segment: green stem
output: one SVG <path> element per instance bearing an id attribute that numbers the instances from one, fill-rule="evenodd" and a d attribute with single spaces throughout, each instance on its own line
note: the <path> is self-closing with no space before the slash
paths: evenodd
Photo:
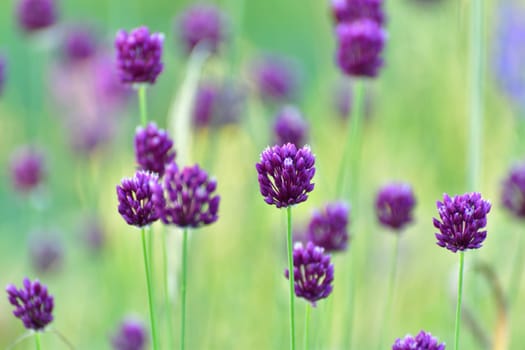
<path id="1" fill-rule="evenodd" d="M 141 124 L 145 127 L 147 123 L 147 113 L 146 92 L 146 85 L 144 84 L 140 84 L 137 89 L 139 104 L 140 114 L 140 118 Z"/>
<path id="2" fill-rule="evenodd" d="M 188 251 L 187 253 L 188 246 L 187 248 L 188 242 L 188 228 L 183 228 L 183 233 L 182 270 L 181 295 L 181 350 L 185 350 L 185 326 L 186 304 L 186 299 L 187 277 L 187 259 Z"/>
<path id="3" fill-rule="evenodd" d="M 290 349 L 295 350 L 295 332 L 294 309 L 294 297 L 295 293 L 294 288 L 294 277 L 293 254 L 292 229 L 292 215 L 291 206 L 287 206 L 287 239 L 289 274 L 290 312 Z"/>
<path id="4" fill-rule="evenodd" d="M 512 268 L 509 290 L 509 301 L 511 306 L 514 304 L 518 290 L 519 290 L 523 268 L 523 247 L 522 249 L 523 241 L 523 232 L 517 232 L 519 236 L 517 240 L 517 250 L 515 259 Z"/>
<path id="5" fill-rule="evenodd" d="M 144 261 L 146 276 L 148 296 L 149 309 L 150 315 L 151 333 L 152 335 L 153 349 L 156 350 L 158 349 L 158 345 L 156 328 L 155 317 L 155 310 L 153 300 L 153 285 L 151 282 L 151 278 L 150 274 L 151 268 L 149 265 L 149 260 L 147 254 L 147 249 L 145 229 L 144 226 L 141 230 L 141 234 L 143 251 Z"/>
<path id="6" fill-rule="evenodd" d="M 463 280 L 464 258 L 464 251 L 460 251 L 459 260 L 459 266 L 458 285 L 457 308 L 456 308 L 455 331 L 455 343 L 454 350 L 459 350 L 459 340 L 460 332 L 461 312 L 462 294 L 463 286 Z"/>
<path id="7" fill-rule="evenodd" d="M 311 309 L 312 307 L 310 303 L 307 303 L 306 307 L 305 316 L 305 323 L 304 342 L 304 350 L 308 350 L 309 348 L 309 329 L 310 317 Z"/>
<path id="8" fill-rule="evenodd" d="M 391 269 L 390 273 L 385 306 L 383 322 L 381 327 L 381 331 L 379 334 L 379 345 L 378 349 L 381 350 L 383 349 L 383 339 L 384 341 L 386 327 L 389 322 L 391 313 L 396 274 L 399 249 L 399 243 L 400 239 L 399 237 L 399 233 L 396 233 L 394 249 L 392 258 Z"/>
<path id="9" fill-rule="evenodd" d="M 40 350 L 41 349 L 40 332 L 36 331 L 38 332 L 35 332 L 35 340 L 36 350 Z"/>
<path id="10" fill-rule="evenodd" d="M 163 263 L 164 285 L 165 303 L 168 331 L 168 345 L 169 349 L 173 349 L 173 339 L 172 335 L 173 329 L 173 323 L 171 315 L 172 306 L 171 305 L 171 299 L 169 293 L 169 282 L 168 259 L 168 253 L 166 241 L 166 235 L 169 233 L 164 228 L 164 232 L 161 232 L 162 245 L 163 249 Z"/>

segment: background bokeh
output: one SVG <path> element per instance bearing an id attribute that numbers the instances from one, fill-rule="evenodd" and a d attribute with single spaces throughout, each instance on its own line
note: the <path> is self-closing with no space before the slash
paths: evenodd
<path id="1" fill-rule="evenodd" d="M 147 322 L 147 304 L 139 231 L 126 225 L 117 212 L 115 185 L 134 172 L 133 137 L 139 117 L 134 93 L 123 110 L 118 111 L 116 132 L 108 144 L 89 154 L 76 152 L 70 142 L 73 130 L 61 123 L 64 111 L 56 102 L 53 69 L 60 69 L 60 32 L 76 22 L 91 24 L 112 57 L 114 36 L 118 28 L 130 29 L 143 24 L 166 35 L 164 56 L 165 70 L 148 92 L 149 117 L 163 127 L 170 127 L 170 109 L 185 76 L 187 60 L 178 43 L 173 20 L 192 2 L 155 0 L 60 1 L 60 23 L 41 43 L 20 33 L 14 15 L 14 0 L 0 1 L 0 51 L 7 58 L 7 79 L 0 101 L 0 161 L 2 172 L 0 187 L 0 286 L 21 283 L 23 277 L 40 278 L 56 298 L 55 325 L 78 349 L 109 349 L 109 338 L 123 317 L 132 313 Z M 377 79 L 366 84 L 369 107 L 364 128 L 358 201 L 351 206 L 359 216 L 352 215 L 350 251 L 334 257 L 335 270 L 334 294 L 312 312 L 312 345 L 317 349 L 343 349 L 351 263 L 357 266 L 353 349 L 375 349 L 395 238 L 377 224 L 372 201 L 379 186 L 393 179 L 412 183 L 417 199 L 415 222 L 402 234 L 391 324 L 387 327 L 387 340 L 426 329 L 451 346 L 453 339 L 457 255 L 436 246 L 431 218 L 437 215 L 435 204 L 445 192 L 454 194 L 466 192 L 468 117 L 468 1 L 386 1 L 388 38 L 384 68 Z M 254 165 L 264 147 L 271 143 L 270 126 L 278 106 L 262 104 L 251 90 L 250 63 L 262 53 L 283 54 L 296 61 L 301 82 L 294 101 L 310 124 L 310 144 L 317 158 L 316 188 L 306 202 L 294 207 L 294 225 L 299 228 L 306 223 L 312 210 L 334 199 L 335 181 L 341 160 L 346 125 L 332 105 L 334 87 L 343 77 L 334 63 L 335 42 L 328 1 L 226 0 L 215 2 L 230 16 L 233 40 L 204 66 L 203 76 L 233 76 L 247 85 L 248 101 L 239 124 L 194 134 L 190 157 L 217 177 L 222 198 L 218 223 L 191 233 L 189 272 L 187 349 L 286 349 L 288 342 L 288 294 L 283 272 L 285 265 L 285 212 L 266 205 L 260 194 Z M 482 250 L 468 252 L 464 301 L 489 339 L 500 324 L 498 308 L 487 280 L 472 267 L 485 262 L 495 271 L 502 288 L 508 289 L 510 272 L 524 226 L 502 210 L 500 203 L 501 181 L 512 164 L 524 155 L 519 112 L 500 89 L 493 68 L 499 1 L 487 1 L 485 111 L 480 192 L 494 204 L 488 220 L 488 237 Z M 9 174 L 10 156 L 18 146 L 33 143 L 45 153 L 47 176 L 37 195 L 26 197 L 14 191 Z M 35 232 L 53 232 L 65 249 L 60 269 L 41 275 L 30 264 L 30 243 Z M 24 332 L 21 322 L 13 317 L 6 296 L 0 299 L 0 348 L 5 348 Z M 525 340 L 524 323 L 525 292 L 521 289 L 516 302 L 508 311 L 513 349 L 520 349 Z M 100 221 L 105 240 L 101 251 L 89 251 L 83 233 L 96 220 Z M 180 258 L 180 232 L 174 231 L 170 240 L 170 264 L 175 272 Z M 463 349 L 480 349 L 478 338 L 464 325 L 462 339 Z M 43 349 L 66 348 L 52 333 L 43 335 Z M 297 334 L 301 340 L 304 302 L 297 300 Z M 161 282 L 160 239 L 156 240 L 156 281 Z M 173 313 L 176 323 L 174 338 L 178 340 L 178 307 L 176 298 Z M 33 348 L 31 340 L 20 344 L 16 349 Z M 164 228 L 157 224 L 152 229 L 160 234 Z M 177 296 L 176 280 L 171 286 Z"/>

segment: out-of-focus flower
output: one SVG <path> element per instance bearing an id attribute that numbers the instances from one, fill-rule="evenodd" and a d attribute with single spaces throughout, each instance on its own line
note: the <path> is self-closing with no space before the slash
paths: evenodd
<path id="1" fill-rule="evenodd" d="M 141 169 L 156 173 L 161 177 L 164 173 L 165 166 L 174 160 L 176 154 L 172 147 L 173 147 L 173 143 L 166 131 L 157 127 L 155 123 L 151 122 L 146 127 L 146 128 L 139 126 L 136 131 L 134 143 L 135 145 L 135 154 L 136 160 Z"/>
<path id="2" fill-rule="evenodd" d="M 414 337 L 410 335 L 406 335 L 403 339 L 398 338 L 392 346 L 392 350 L 445 350 L 445 343 L 439 343 L 438 340 L 429 333 L 422 330 Z"/>
<path id="3" fill-rule="evenodd" d="M 305 299 L 315 306 L 317 301 L 328 297 L 333 289 L 332 283 L 334 278 L 334 268 L 329 255 L 324 254 L 324 249 L 315 245 L 311 242 L 308 242 L 305 248 L 301 242 L 294 244 L 293 256 L 294 276 L 294 289 L 297 296 Z M 289 280 L 289 270 L 285 269 L 285 277 Z"/>
<path id="4" fill-rule="evenodd" d="M 6 290 L 8 295 L 8 300 L 15 308 L 13 314 L 23 322 L 26 329 L 37 331 L 42 331 L 53 319 L 53 315 L 54 301 L 52 296 L 48 294 L 47 287 L 36 280 L 32 282 L 26 277 L 23 281 L 23 288 L 17 289 L 15 285 L 11 284 L 7 286 Z"/>
<path id="5" fill-rule="evenodd" d="M 362 19 L 369 19 L 374 21 L 381 25 L 384 23 L 385 17 L 383 10 L 383 0 L 331 0 L 332 14 L 336 23 L 345 22 L 350 22 Z"/>
<path id="6" fill-rule="evenodd" d="M 323 248 L 328 252 L 344 251 L 347 247 L 349 236 L 348 232 L 349 214 L 350 209 L 347 203 L 343 202 L 334 202 L 328 204 L 321 210 L 316 210 L 313 214 L 309 223 L 306 237 L 310 241 Z"/>
<path id="7" fill-rule="evenodd" d="M 256 169 L 258 173 L 258 179 L 260 187 L 260 191 L 264 198 L 265 202 L 278 208 L 285 207 L 303 202 L 308 198 L 308 193 L 314 189 L 314 185 L 312 181 L 315 171 L 315 158 L 308 145 L 299 149 L 293 144 L 289 143 L 282 146 L 277 145 L 267 148 L 261 153 L 260 162 L 256 164 Z"/>
<path id="8" fill-rule="evenodd" d="M 162 188 L 158 181 L 158 175 L 141 170 L 138 170 L 133 178 L 124 178 L 116 188 L 117 195 L 119 203 L 118 207 L 118 211 L 128 224 L 138 227 L 144 227 L 159 219 L 160 215 L 160 210 L 158 209 L 154 198 L 162 197 Z"/>
<path id="9" fill-rule="evenodd" d="M 80 228 L 80 238 L 88 249 L 94 253 L 99 253 L 103 248 L 105 244 L 105 234 L 103 225 L 98 216 L 92 214 L 86 216 L 80 220 L 79 226 Z"/>
<path id="10" fill-rule="evenodd" d="M 525 218 L 525 163 L 521 163 L 513 167 L 508 175 L 503 182 L 502 197 L 502 205 L 518 218 Z"/>
<path id="11" fill-rule="evenodd" d="M 193 110 L 193 123 L 196 128 L 203 128 L 209 126 L 213 117 L 214 111 L 217 101 L 217 97 L 219 92 L 217 87 L 215 84 L 207 83 L 201 83 L 197 91 L 195 98 L 195 102 Z"/>
<path id="12" fill-rule="evenodd" d="M 364 19 L 353 22 L 339 24 L 336 28 L 336 34 L 338 42 L 338 46 L 336 55 L 338 65 L 343 72 L 348 75 L 360 77 L 368 77 L 372 78 L 376 76 L 383 65 L 383 60 L 381 56 L 387 36 L 385 30 L 374 21 L 368 19 Z"/>
<path id="13" fill-rule="evenodd" d="M 34 147 L 30 146 L 23 146 L 14 151 L 11 160 L 11 176 L 14 187 L 19 191 L 24 192 L 28 192 L 36 188 L 43 180 L 45 171 L 44 166 L 44 155 Z"/>
<path id="14" fill-rule="evenodd" d="M 97 47 L 95 36 L 88 28 L 79 27 L 69 29 L 65 34 L 63 45 L 63 54 L 66 60 L 72 62 L 82 61 L 95 55 Z"/>
<path id="15" fill-rule="evenodd" d="M 208 50 L 213 53 L 217 52 L 221 44 L 225 40 L 226 34 L 226 23 L 225 16 L 216 6 L 209 4 L 197 4 L 189 7 L 176 21 L 176 31 L 185 50 L 189 55 L 198 44 L 205 45 Z"/>
<path id="16" fill-rule="evenodd" d="M 117 33 L 115 41 L 115 47 L 117 51 L 117 63 L 120 73 L 120 78 L 123 83 L 145 83 L 154 84 L 158 76 L 163 70 L 162 56 L 164 36 L 162 33 L 154 33 L 150 34 L 148 28 L 143 26 L 132 30 L 130 33 L 121 30 Z"/>
<path id="17" fill-rule="evenodd" d="M 301 148 L 306 142 L 308 134 L 308 124 L 296 107 L 292 106 L 284 106 L 278 113 L 275 121 L 273 127 L 276 143 L 280 145 L 288 143 L 292 143 Z"/>
<path id="18" fill-rule="evenodd" d="M 111 342 L 112 346 L 114 350 L 146 350 L 147 338 L 148 340 L 147 332 L 142 322 L 138 320 L 132 318 L 128 318 L 122 321 L 116 334 L 112 337 Z"/>
<path id="19" fill-rule="evenodd" d="M 33 268 L 40 274 L 51 272 L 58 269 L 63 261 L 64 253 L 64 249 L 61 240 L 57 234 L 42 233 L 31 237 L 29 244 L 29 251 Z"/>
<path id="20" fill-rule="evenodd" d="M 218 212 L 220 200 L 220 196 L 215 194 L 217 183 L 215 179 L 209 178 L 208 174 L 197 165 L 186 167 L 179 171 L 177 164 L 173 162 L 166 167 L 164 178 L 165 199 L 163 196 L 158 207 L 162 208 L 162 221 L 166 224 L 172 224 L 182 227 L 188 227 L 195 228 L 213 223 L 218 220 Z"/>
<path id="21" fill-rule="evenodd" d="M 1 55 L 0 56 L 0 96 L 1 96 L 3 91 L 6 77 L 6 62 L 5 58 Z"/>
<path id="22" fill-rule="evenodd" d="M 416 202 L 414 194 L 410 185 L 405 183 L 391 183 L 382 187 L 379 191 L 377 195 L 375 204 L 377 217 L 381 224 L 394 230 L 399 231 L 402 229 L 413 220 L 412 213 Z"/>
<path id="23" fill-rule="evenodd" d="M 19 25 L 24 31 L 29 33 L 38 31 L 52 26 L 57 21 L 57 8 L 54 0 L 19 0 L 17 6 L 17 16 Z"/>
<path id="24" fill-rule="evenodd" d="M 443 202 L 438 201 L 437 206 L 441 221 L 433 218 L 433 224 L 441 232 L 435 234 L 439 246 L 446 248 L 453 252 L 480 248 L 487 235 L 487 230 L 480 231 L 487 225 L 487 215 L 490 211 L 491 207 L 490 203 L 482 198 L 480 193 L 473 192 L 455 196 L 451 198 L 448 194 L 444 194 Z"/>
<path id="25" fill-rule="evenodd" d="M 333 103 L 334 109 L 342 119 L 348 119 L 350 116 L 352 105 L 352 87 L 348 83 L 348 81 L 342 81 L 337 84 L 334 89 L 333 98 Z"/>
<path id="26" fill-rule="evenodd" d="M 297 84 L 297 74 L 293 65 L 292 61 L 278 56 L 266 56 L 257 60 L 254 64 L 252 70 L 252 74 L 253 80 L 259 93 L 262 98 L 271 101 L 283 102 L 291 99 L 296 94 Z"/>

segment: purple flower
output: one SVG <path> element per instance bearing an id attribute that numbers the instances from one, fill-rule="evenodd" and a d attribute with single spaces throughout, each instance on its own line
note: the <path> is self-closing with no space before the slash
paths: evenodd
<path id="1" fill-rule="evenodd" d="M 62 243 L 57 234 L 42 234 L 38 236 L 32 237 L 29 243 L 29 251 L 33 268 L 40 274 L 56 271 L 60 266 L 62 262 L 64 254 Z"/>
<path id="2" fill-rule="evenodd" d="M 11 284 L 7 286 L 6 291 L 8 295 L 8 300 L 15 308 L 13 315 L 22 320 L 26 329 L 37 331 L 43 330 L 48 324 L 52 322 L 53 318 L 52 312 L 54 307 L 54 301 L 52 296 L 48 294 L 47 287 L 36 280 L 32 283 L 27 277 L 23 281 L 23 288 L 19 289 L 15 286 Z"/>
<path id="3" fill-rule="evenodd" d="M 285 106 L 278 112 L 273 128 L 277 144 L 281 145 L 287 143 L 292 143 L 299 147 L 303 146 L 306 142 L 308 131 L 308 123 L 303 118 L 299 110 L 293 106 Z"/>
<path id="4" fill-rule="evenodd" d="M 401 183 L 392 183 L 384 186 L 380 189 L 377 195 L 375 204 L 377 217 L 381 224 L 394 230 L 400 231 L 402 229 L 413 220 L 412 214 L 416 201 L 411 187 L 409 184 Z"/>
<path id="5" fill-rule="evenodd" d="M 146 329 L 143 324 L 139 321 L 132 318 L 129 318 L 124 320 L 121 324 L 117 333 L 113 336 L 111 340 L 112 346 L 114 350 L 141 350 L 146 349 L 147 337 Z"/>
<path id="6" fill-rule="evenodd" d="M 525 163 L 521 163 L 513 167 L 507 177 L 503 182 L 502 197 L 502 205 L 518 218 L 525 218 Z"/>
<path id="7" fill-rule="evenodd" d="M 490 203 L 482 198 L 480 193 L 472 192 L 450 198 L 448 194 L 444 194 L 443 202 L 438 201 L 437 206 L 441 221 L 435 218 L 433 220 L 434 225 L 442 233 L 436 233 L 437 244 L 450 250 L 453 252 L 480 248 L 487 235 L 487 231 L 479 231 L 486 226 L 487 220 L 487 215 L 490 211 L 491 207 Z"/>
<path id="8" fill-rule="evenodd" d="M 305 248 L 302 243 L 299 242 L 294 245 L 293 255 L 294 277 L 294 287 L 296 295 L 307 300 L 315 307 L 317 301 L 328 297 L 333 289 L 332 284 L 334 276 L 334 266 L 331 262 L 330 255 L 326 255 L 322 247 L 315 246 L 312 242 L 308 242 Z M 289 280 L 289 270 L 285 269 L 285 277 Z"/>
<path id="9" fill-rule="evenodd" d="M 307 239 L 316 245 L 322 247 L 328 252 L 342 251 L 346 250 L 349 237 L 348 231 L 349 215 L 349 206 L 344 202 L 335 202 L 327 204 L 323 210 L 317 210 L 313 213 L 308 226 L 307 235 Z"/>
<path id="10" fill-rule="evenodd" d="M 216 179 L 210 179 L 205 171 L 196 165 L 179 170 L 176 164 L 173 162 L 167 165 L 164 177 L 164 187 L 166 196 L 164 204 L 161 198 L 159 207 L 163 207 L 162 214 L 162 221 L 166 224 L 172 224 L 182 227 L 190 227 L 195 228 L 215 222 L 218 218 L 218 212 L 220 196 L 214 195 L 217 185 Z"/>
<path id="11" fill-rule="evenodd" d="M 6 74 L 6 70 L 5 72 L 6 66 L 6 62 L 5 58 L 1 55 L 0 56 L 0 95 L 2 94 L 5 82 Z"/>
<path id="12" fill-rule="evenodd" d="M 73 62 L 82 61 L 93 56 L 96 52 L 96 42 L 95 38 L 93 34 L 89 29 L 81 27 L 73 28 L 67 31 L 65 35 L 63 46 L 63 54 L 65 58 L 69 61 Z"/>
<path id="13" fill-rule="evenodd" d="M 263 196 L 266 203 L 276 205 L 277 208 L 286 207 L 306 201 L 309 193 L 315 188 L 312 179 L 315 173 L 315 158 L 308 145 L 299 149 L 293 144 L 289 143 L 282 146 L 277 145 L 267 148 L 261 153 L 260 162 L 256 164 L 256 169 L 258 173 L 258 179 L 260 187 L 260 191 Z"/>
<path id="14" fill-rule="evenodd" d="M 383 59 L 380 57 L 383 50 L 387 35 L 383 28 L 374 21 L 367 19 L 364 19 L 353 22 L 340 24 L 336 27 L 336 33 L 338 41 L 338 46 L 336 55 L 338 64 L 341 70 L 348 75 L 362 77 L 375 77 L 383 64 Z"/>
<path id="15" fill-rule="evenodd" d="M 17 7 L 17 14 L 19 26 L 26 32 L 34 32 L 51 26 L 56 22 L 57 16 L 57 9 L 54 0 L 19 0 Z"/>
<path id="16" fill-rule="evenodd" d="M 253 80 L 262 98 L 271 101 L 282 101 L 289 100 L 295 93 L 297 81 L 296 73 L 291 61 L 282 57 L 274 56 L 267 56 L 258 60 L 255 64 L 252 72 L 253 76 Z"/>
<path id="17" fill-rule="evenodd" d="M 380 25 L 384 24 L 385 16 L 382 8 L 383 4 L 383 0 L 331 0 L 331 4 L 333 16 L 336 23 L 347 22 L 351 22 L 362 19 L 369 19 L 375 21 Z"/>
<path id="18" fill-rule="evenodd" d="M 79 226 L 81 229 L 80 234 L 81 234 L 80 238 L 88 249 L 93 253 L 97 253 L 101 252 L 104 246 L 105 242 L 105 237 L 104 228 L 100 219 L 100 218 L 92 214 L 83 218 L 79 224 Z"/>
<path id="19" fill-rule="evenodd" d="M 160 33 L 156 33 L 150 34 L 148 28 L 143 26 L 132 30 L 129 34 L 122 29 L 117 33 L 115 41 L 115 47 L 117 50 L 117 64 L 120 71 L 120 78 L 123 83 L 145 83 L 154 84 L 158 76 L 163 70 L 162 56 L 164 35 Z"/>
<path id="20" fill-rule="evenodd" d="M 135 143 L 135 154 L 136 160 L 141 169 L 156 173 L 161 177 L 164 174 L 165 166 L 174 160 L 176 154 L 174 150 L 172 149 L 173 143 L 166 131 L 162 129 L 158 129 L 154 122 L 150 122 L 145 128 L 141 127 L 137 127 L 134 143 Z"/>
<path id="21" fill-rule="evenodd" d="M 193 123 L 196 128 L 203 128 L 209 126 L 213 117 L 214 111 L 217 101 L 219 92 L 217 86 L 213 84 L 209 83 L 200 84 L 196 94 L 194 107 L 193 110 Z"/>
<path id="22" fill-rule="evenodd" d="M 224 16 L 216 6 L 209 4 L 197 4 L 190 7 L 183 13 L 177 21 L 177 31 L 187 53 L 191 53 L 194 48 L 200 43 L 204 43 L 209 51 L 216 53 L 222 41 L 225 39 L 226 33 Z"/>
<path id="23" fill-rule="evenodd" d="M 392 346 L 392 350 L 445 350 L 445 344 L 443 343 L 439 344 L 437 338 L 434 337 L 429 333 L 422 330 L 416 337 L 410 335 L 406 335 L 403 339 L 398 338 Z"/>
<path id="24" fill-rule="evenodd" d="M 157 207 L 156 198 L 162 197 L 162 188 L 158 181 L 158 175 L 141 170 L 138 170 L 133 178 L 124 178 L 119 186 L 117 185 L 116 190 L 119 203 L 118 208 L 119 212 L 128 224 L 139 227 L 143 227 L 148 225 L 160 218 L 160 211 Z"/>
<path id="25" fill-rule="evenodd" d="M 11 176 L 14 187 L 21 192 L 28 192 L 36 188 L 41 183 L 44 176 L 44 158 L 41 152 L 30 146 L 24 146 L 17 149 L 13 154 L 11 160 Z"/>

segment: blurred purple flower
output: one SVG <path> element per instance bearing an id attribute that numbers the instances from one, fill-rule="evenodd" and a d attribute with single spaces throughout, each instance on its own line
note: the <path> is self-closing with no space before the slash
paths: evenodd
<path id="1" fill-rule="evenodd" d="M 74 28 L 70 28 L 65 34 L 63 46 L 63 54 L 67 61 L 73 62 L 82 61 L 95 55 L 97 47 L 96 38 L 90 29 L 83 27 L 76 27 Z"/>
<path id="2" fill-rule="evenodd" d="M 19 0 L 16 8 L 19 27 L 20 26 L 25 32 L 32 33 L 51 26 L 57 21 L 57 8 L 54 0 Z"/>
<path id="3" fill-rule="evenodd" d="M 207 83 L 201 83 L 196 93 L 195 102 L 193 110 L 193 123 L 196 128 L 203 128 L 209 126 L 213 117 L 215 107 L 219 91 L 215 84 Z"/>
<path id="4" fill-rule="evenodd" d="M 6 62 L 5 58 L 1 55 L 0 56 L 0 96 L 1 96 L 4 89 L 4 86 L 6 78 Z"/>
<path id="5" fill-rule="evenodd" d="M 422 330 L 416 337 L 410 335 L 406 335 L 403 339 L 398 338 L 392 346 L 392 350 L 445 350 L 445 343 L 438 343 L 438 340 L 429 333 Z"/>
<path id="6" fill-rule="evenodd" d="M 64 255 L 64 248 L 58 234 L 41 233 L 30 238 L 29 245 L 29 251 L 33 268 L 40 274 L 48 273 L 56 270 L 61 266 Z"/>
<path id="7" fill-rule="evenodd" d="M 288 143 L 293 143 L 298 147 L 302 147 L 306 143 L 308 135 L 308 124 L 299 111 L 295 106 L 284 106 L 278 113 L 274 123 L 273 128 L 276 143 L 280 145 Z"/>
<path id="8" fill-rule="evenodd" d="M 307 233 L 307 239 L 316 245 L 322 247 L 328 252 L 344 251 L 347 247 L 349 236 L 348 232 L 349 214 L 350 209 L 348 204 L 344 202 L 334 202 L 328 204 L 321 210 L 314 211 L 309 223 Z"/>
<path id="9" fill-rule="evenodd" d="M 261 153 L 260 162 L 256 164 L 256 169 L 258 173 L 258 179 L 260 187 L 260 191 L 264 198 L 265 202 L 278 208 L 285 207 L 303 202 L 308 198 L 308 193 L 314 189 L 314 184 L 311 182 L 315 173 L 315 158 L 308 145 L 299 149 L 293 144 L 289 143 L 282 146 L 277 145 L 267 148 Z"/>
<path id="10" fill-rule="evenodd" d="M 85 244 L 88 249 L 94 253 L 99 253 L 103 248 L 105 243 L 105 239 L 104 228 L 101 221 L 99 217 L 95 215 L 89 215 L 82 219 L 79 226 L 81 229 L 80 234 L 81 234 L 80 238 Z"/>
<path id="11" fill-rule="evenodd" d="M 160 33 L 156 33 L 150 34 L 148 28 L 143 26 L 132 30 L 130 33 L 121 30 L 117 33 L 115 41 L 115 47 L 117 51 L 117 65 L 119 69 L 122 83 L 145 83 L 154 84 L 158 76 L 163 70 L 162 56 L 164 35 Z"/>
<path id="12" fill-rule="evenodd" d="M 23 288 L 17 289 L 15 285 L 11 284 L 7 286 L 6 290 L 10 304 L 16 308 L 13 312 L 14 316 L 22 320 L 26 329 L 37 331 L 42 331 L 48 324 L 52 322 L 53 318 L 52 312 L 54 307 L 54 301 L 52 296 L 48 294 L 47 287 L 36 280 L 32 283 L 28 278 L 24 278 L 23 283 Z"/>
<path id="13" fill-rule="evenodd" d="M 362 19 L 369 19 L 374 21 L 383 26 L 385 20 L 385 16 L 383 10 L 383 0 L 331 0 L 332 13 L 335 21 L 338 24 L 342 22 L 350 22 Z"/>
<path id="14" fill-rule="evenodd" d="M 416 203 L 414 194 L 410 185 L 405 183 L 391 183 L 382 187 L 379 191 L 377 195 L 375 204 L 377 217 L 381 224 L 393 230 L 400 231 L 413 220 L 412 212 Z"/>
<path id="15" fill-rule="evenodd" d="M 383 60 L 381 56 L 387 36 L 386 32 L 374 21 L 367 19 L 356 21 L 356 22 L 339 24 L 336 28 L 336 34 L 338 42 L 338 46 L 336 55 L 338 65 L 343 72 L 348 75 L 362 77 L 376 77 L 380 69 L 383 65 Z"/>
<path id="16" fill-rule="evenodd" d="M 121 323 L 117 332 L 111 339 L 112 346 L 114 350 L 146 350 L 147 340 L 148 336 L 145 328 L 142 322 L 132 318 L 127 318 Z"/>
<path id="17" fill-rule="evenodd" d="M 164 177 L 164 187 L 166 197 L 160 199 L 158 207 L 162 208 L 162 221 L 166 224 L 172 224 L 182 227 L 190 227 L 195 228 L 213 223 L 218 220 L 218 212 L 220 200 L 220 196 L 214 193 L 217 187 L 217 183 L 215 179 L 209 178 L 208 174 L 197 165 L 186 167 L 179 171 L 177 164 L 173 162 L 167 165 Z"/>
<path id="18" fill-rule="evenodd" d="M 328 297 L 333 289 L 332 283 L 334 278 L 334 266 L 331 262 L 329 255 L 325 255 L 322 247 L 315 246 L 312 242 L 308 242 L 305 248 L 301 242 L 295 243 L 293 252 L 294 282 L 295 294 L 299 297 L 306 299 L 315 307 L 317 301 Z M 289 280 L 289 270 L 285 269 L 285 277 Z"/>
<path id="19" fill-rule="evenodd" d="M 42 181 L 45 173 L 44 166 L 44 157 L 42 153 L 32 146 L 22 146 L 15 150 L 11 157 L 11 161 L 10 166 L 12 182 L 16 190 L 23 192 L 28 192 L 36 188 Z"/>
<path id="20" fill-rule="evenodd" d="M 441 221 L 433 218 L 433 224 L 441 232 L 435 234 L 439 246 L 446 248 L 453 252 L 462 251 L 469 249 L 476 249 L 480 248 L 487 235 L 487 230 L 479 231 L 487 225 L 487 215 L 490 211 L 491 207 L 490 203 L 482 198 L 480 193 L 473 192 L 455 196 L 451 198 L 448 194 L 444 194 L 443 202 L 438 201 L 437 206 Z"/>
<path id="21" fill-rule="evenodd" d="M 253 80 L 261 97 L 264 99 L 271 101 L 286 101 L 292 98 L 296 92 L 297 84 L 297 74 L 291 60 L 286 59 L 278 56 L 265 56 L 255 62 L 252 71 Z"/>
<path id="22" fill-rule="evenodd" d="M 502 195 L 502 205 L 518 218 L 525 218 L 525 163 L 520 163 L 512 168 L 510 172 L 503 182 Z"/>
<path id="23" fill-rule="evenodd" d="M 225 40 L 226 32 L 225 16 L 215 5 L 209 4 L 195 4 L 186 9 L 176 21 L 176 30 L 183 45 L 185 50 L 189 54 L 200 43 L 206 45 L 207 49 L 213 53 L 217 52 L 221 43 Z"/>
<path id="24" fill-rule="evenodd" d="M 141 170 L 136 172 L 133 178 L 124 178 L 116 188 L 117 195 L 119 203 L 118 207 L 118 211 L 128 224 L 141 228 L 150 224 L 159 219 L 160 215 L 160 211 L 156 205 L 155 199 L 162 196 L 162 188 L 158 181 L 158 175 Z"/>
<path id="25" fill-rule="evenodd" d="M 150 122 L 145 128 L 139 126 L 136 131 L 134 143 L 135 145 L 135 154 L 136 160 L 141 169 L 156 173 L 161 177 L 163 176 L 166 165 L 174 160 L 176 154 L 173 148 L 173 142 L 165 130 L 158 128 L 154 122 Z"/>
<path id="26" fill-rule="evenodd" d="M 333 101 L 334 109 L 342 119 L 349 119 L 351 111 L 352 105 L 352 88 L 348 82 L 349 81 L 340 81 L 335 87 L 333 97 Z"/>

